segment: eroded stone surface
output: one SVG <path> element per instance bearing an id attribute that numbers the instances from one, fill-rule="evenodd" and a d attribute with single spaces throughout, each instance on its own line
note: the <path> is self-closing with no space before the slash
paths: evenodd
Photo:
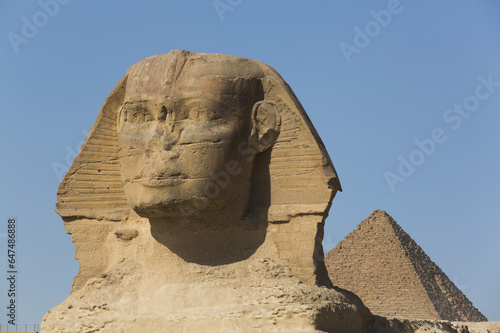
<path id="1" fill-rule="evenodd" d="M 57 212 L 62 216 L 67 232 L 71 234 L 80 268 L 69 297 L 45 315 L 42 325 L 43 332 L 305 332 L 343 330 L 364 331 L 370 323 L 371 315 L 355 295 L 332 287 L 324 265 L 322 248 L 323 226 L 332 199 L 340 187 L 333 165 L 313 127 L 291 89 L 273 69 L 258 61 L 232 56 L 174 50 L 167 54 L 145 58 L 131 67 L 106 100 L 85 142 L 58 190 Z"/>

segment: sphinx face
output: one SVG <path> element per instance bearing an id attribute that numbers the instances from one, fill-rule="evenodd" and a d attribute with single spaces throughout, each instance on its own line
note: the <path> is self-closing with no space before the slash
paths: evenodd
<path id="1" fill-rule="evenodd" d="M 119 129 L 119 150 L 121 174 L 126 196 L 133 209 L 142 217 L 182 217 L 206 214 L 213 211 L 222 216 L 224 212 L 236 211 L 236 215 L 242 215 L 248 203 L 253 156 L 242 153 L 240 148 L 248 141 L 252 127 L 251 118 L 252 101 L 244 102 L 234 96 L 227 84 L 209 78 L 190 78 L 176 82 L 168 96 L 146 99 L 142 96 L 126 97 L 120 114 Z"/>

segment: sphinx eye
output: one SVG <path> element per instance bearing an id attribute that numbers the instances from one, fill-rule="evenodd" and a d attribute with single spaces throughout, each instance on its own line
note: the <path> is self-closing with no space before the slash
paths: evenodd
<path id="1" fill-rule="evenodd" d="M 196 103 L 191 106 L 189 114 L 189 118 L 193 120 L 202 121 L 209 121 L 221 118 L 220 114 L 213 107 L 209 107 L 205 105 L 202 103 Z"/>
<path id="2" fill-rule="evenodd" d="M 135 124 L 143 123 L 152 121 L 155 119 L 147 108 L 141 105 L 132 106 L 127 104 L 124 106 L 123 113 L 123 118 L 125 122 Z"/>

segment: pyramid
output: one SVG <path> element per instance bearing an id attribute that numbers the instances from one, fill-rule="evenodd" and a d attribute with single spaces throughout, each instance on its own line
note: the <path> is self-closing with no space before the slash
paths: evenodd
<path id="1" fill-rule="evenodd" d="M 351 291 L 358 295 L 364 303 L 374 314 L 388 317 L 398 317 L 419 319 L 461 321 L 487 321 L 486 317 L 482 315 L 446 275 L 425 253 L 417 244 L 385 211 L 375 210 L 369 217 L 358 225 L 357 229 L 351 232 L 333 249 L 325 255 L 325 262 L 331 279 L 334 285 Z"/>

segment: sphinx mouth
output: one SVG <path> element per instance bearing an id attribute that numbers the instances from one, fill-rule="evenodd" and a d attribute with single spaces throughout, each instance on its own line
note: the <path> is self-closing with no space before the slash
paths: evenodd
<path id="1" fill-rule="evenodd" d="M 179 184 L 183 182 L 188 179 L 187 175 L 180 173 L 174 173 L 176 174 L 162 175 L 156 175 L 149 177 L 145 177 L 137 179 L 134 182 L 150 187 L 155 187 L 170 186 Z"/>

